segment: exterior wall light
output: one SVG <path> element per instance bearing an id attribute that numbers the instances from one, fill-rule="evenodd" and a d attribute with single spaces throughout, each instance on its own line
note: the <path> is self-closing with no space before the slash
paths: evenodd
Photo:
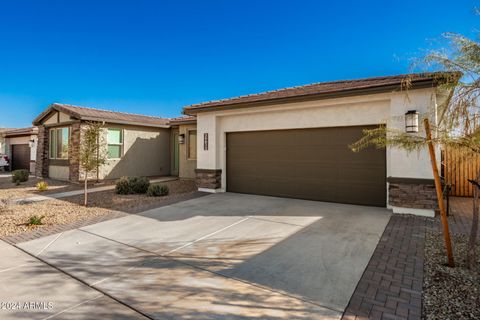
<path id="1" fill-rule="evenodd" d="M 419 129 L 419 112 L 415 110 L 409 110 L 405 115 L 405 131 L 408 133 L 417 133 Z"/>
<path id="2" fill-rule="evenodd" d="M 36 140 L 32 139 L 30 140 L 29 141 L 29 147 L 32 148 L 35 146 L 35 141 Z"/>
<path id="3" fill-rule="evenodd" d="M 185 142 L 185 134 L 181 134 L 179 135 L 178 136 L 178 140 L 179 144 L 184 144 Z"/>

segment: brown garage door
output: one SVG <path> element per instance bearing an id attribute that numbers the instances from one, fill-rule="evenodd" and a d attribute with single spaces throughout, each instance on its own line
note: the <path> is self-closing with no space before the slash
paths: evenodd
<path id="1" fill-rule="evenodd" d="M 30 148 L 28 144 L 19 144 L 15 145 L 12 145 L 12 170 L 24 169 L 29 170 L 30 170 Z"/>
<path id="2" fill-rule="evenodd" d="M 369 148 L 358 153 L 353 153 L 347 146 L 362 136 L 362 130 L 376 126 L 362 127 L 350 127 L 322 128 L 309 129 L 264 131 L 227 133 L 227 191 L 234 192 L 296 198 L 363 205 L 386 206 L 386 154 L 384 149 Z"/>

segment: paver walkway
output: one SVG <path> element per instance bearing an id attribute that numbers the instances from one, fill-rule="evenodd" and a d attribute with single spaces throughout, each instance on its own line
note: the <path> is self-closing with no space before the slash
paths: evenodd
<path id="1" fill-rule="evenodd" d="M 34 196 L 25 198 L 14 199 L 9 202 L 11 204 L 22 204 L 38 202 L 42 201 L 62 198 L 84 194 L 84 190 L 82 189 L 80 190 L 76 190 L 65 192 L 56 193 L 43 196 L 43 195 Z M 92 188 L 88 189 L 87 193 L 101 192 L 102 191 L 113 190 L 115 187 L 114 183 L 113 185 L 109 185 L 105 186 Z M 177 178 L 179 177 L 170 176 L 164 177 L 150 180 L 150 183 L 155 183 L 171 181 L 179 179 Z"/>
<path id="2" fill-rule="evenodd" d="M 405 215 L 393 215 L 390 220 L 374 253 L 354 293 L 344 314 L 343 319 L 412 319 L 417 320 L 421 319 L 424 259 L 425 238 L 427 230 L 432 229 L 441 231 L 440 217 L 428 218 Z M 450 234 L 469 234 L 471 225 L 471 198 L 452 197 L 450 202 L 451 208 L 449 219 Z"/>

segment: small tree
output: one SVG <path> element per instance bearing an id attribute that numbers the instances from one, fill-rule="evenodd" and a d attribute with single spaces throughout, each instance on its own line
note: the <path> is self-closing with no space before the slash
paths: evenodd
<path id="1" fill-rule="evenodd" d="M 391 146 L 401 148 L 408 151 L 417 150 L 426 147 L 430 144 L 460 150 L 464 153 L 466 162 L 472 156 L 480 155 L 480 112 L 478 101 L 480 94 L 480 43 L 458 34 L 447 33 L 443 35 L 449 44 L 445 49 L 432 51 L 419 61 L 429 69 L 446 71 L 436 75 L 443 82 L 437 89 L 449 95 L 438 105 L 438 122 L 432 125 L 432 131 L 437 133 L 429 139 L 423 137 L 410 135 L 403 132 L 392 130 L 382 127 L 378 129 L 366 130 L 363 137 L 358 141 L 351 145 L 352 150 L 358 151 L 369 145 L 375 145 L 379 147 Z M 479 191 L 476 187 L 475 196 L 473 200 L 472 225 L 469 243 L 468 262 L 471 269 L 475 268 L 475 250 L 478 227 L 478 201 Z M 480 183 L 480 172 L 478 172 L 475 183 Z M 404 82 L 408 85 L 411 80 L 407 78 Z"/>
<path id="2" fill-rule="evenodd" d="M 102 123 L 96 122 L 88 122 L 82 129 L 80 149 L 79 157 L 80 167 L 84 173 L 84 205 L 87 206 L 88 202 L 88 177 L 90 173 L 96 173 L 99 169 L 99 167 L 105 163 L 107 159 L 107 155 L 104 147 L 103 131 L 103 127 Z"/>

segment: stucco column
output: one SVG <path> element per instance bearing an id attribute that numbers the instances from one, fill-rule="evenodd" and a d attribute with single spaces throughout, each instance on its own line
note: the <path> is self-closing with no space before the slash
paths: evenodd
<path id="1" fill-rule="evenodd" d="M 196 180 L 199 190 L 209 192 L 216 192 L 222 188 L 221 180 L 222 176 L 222 171 L 219 163 L 218 162 L 219 157 L 217 153 L 222 151 L 218 150 L 217 123 L 217 119 L 215 115 L 206 113 L 207 114 L 200 114 L 197 115 L 197 159 Z M 208 143 L 205 146 L 205 134 L 207 134 Z"/>

